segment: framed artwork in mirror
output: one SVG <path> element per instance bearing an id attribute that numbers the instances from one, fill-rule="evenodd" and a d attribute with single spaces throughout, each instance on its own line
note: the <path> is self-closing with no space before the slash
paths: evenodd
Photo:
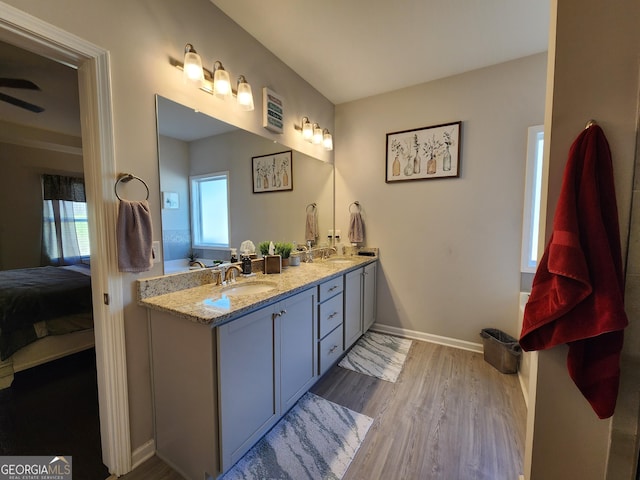
<path id="1" fill-rule="evenodd" d="M 253 193 L 261 193 L 293 190 L 292 159 L 292 150 L 266 155 L 252 157 Z"/>
<path id="2" fill-rule="evenodd" d="M 179 196 L 177 192 L 162 191 L 162 205 L 164 209 L 179 209 Z"/>
<path id="3" fill-rule="evenodd" d="M 386 134 L 386 150 L 385 179 L 386 183 L 415 180 L 425 180 L 437 178 L 459 177 L 461 121 L 390 133 Z"/>

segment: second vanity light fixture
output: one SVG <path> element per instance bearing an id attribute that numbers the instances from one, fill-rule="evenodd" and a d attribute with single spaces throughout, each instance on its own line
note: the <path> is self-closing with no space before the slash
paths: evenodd
<path id="1" fill-rule="evenodd" d="M 237 86 L 235 90 L 232 88 L 229 74 L 224 68 L 220 61 L 215 61 L 213 69 L 213 73 L 203 67 L 201 57 L 196 51 L 192 44 L 187 43 L 185 47 L 185 55 L 182 67 L 185 80 L 196 85 L 203 90 L 208 92 L 222 99 L 226 99 L 234 95 L 240 108 L 249 111 L 254 110 L 254 102 L 251 87 L 244 75 L 240 75 L 237 81 Z"/>
<path id="2" fill-rule="evenodd" d="M 322 144 L 327 151 L 333 150 L 333 143 L 332 136 L 327 128 L 323 129 L 316 123 L 311 123 L 308 117 L 302 117 L 301 126 L 295 126 L 296 129 L 301 131 L 304 139 L 314 144 Z"/>

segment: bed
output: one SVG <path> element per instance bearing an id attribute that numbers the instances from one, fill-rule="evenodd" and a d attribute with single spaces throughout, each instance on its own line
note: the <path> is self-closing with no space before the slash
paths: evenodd
<path id="1" fill-rule="evenodd" d="M 57 267 L 51 266 L 0 271 L 0 390 L 11 385 L 15 373 L 91 347 L 94 343 L 90 269 L 85 265 Z"/>

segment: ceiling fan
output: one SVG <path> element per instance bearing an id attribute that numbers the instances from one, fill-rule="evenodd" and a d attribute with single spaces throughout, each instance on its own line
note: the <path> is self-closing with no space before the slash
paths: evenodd
<path id="1" fill-rule="evenodd" d="M 0 87 L 31 90 L 36 90 L 40 91 L 40 88 L 34 83 L 26 79 L 8 78 L 4 78 L 0 77 Z M 0 100 L 35 113 L 43 112 L 45 109 L 39 106 L 0 92 Z"/>

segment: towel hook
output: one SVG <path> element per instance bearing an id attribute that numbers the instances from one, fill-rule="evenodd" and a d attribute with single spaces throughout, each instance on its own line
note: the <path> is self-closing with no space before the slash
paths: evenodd
<path id="1" fill-rule="evenodd" d="M 117 187 L 120 182 L 127 183 L 132 180 L 137 180 L 143 184 L 146 190 L 146 196 L 145 200 L 149 200 L 149 192 L 150 194 L 149 188 L 146 182 L 141 178 L 130 173 L 122 173 L 118 178 L 114 186 L 114 192 L 117 198 L 122 201 L 123 200 L 119 195 L 117 191 Z"/>
<path id="2" fill-rule="evenodd" d="M 309 213 L 309 208 L 311 208 L 311 212 L 315 211 L 316 209 L 316 203 L 314 202 L 315 203 L 308 204 L 306 208 L 306 212 Z"/>
<path id="3" fill-rule="evenodd" d="M 594 119 L 590 119 L 586 124 L 585 126 L 585 130 L 594 125 L 597 125 L 597 123 Z"/>
<path id="4" fill-rule="evenodd" d="M 349 205 L 349 211 L 350 213 L 354 213 L 356 212 L 352 212 L 351 207 L 355 205 L 358 213 L 361 212 L 361 209 L 359 201 L 355 201 Z"/>

